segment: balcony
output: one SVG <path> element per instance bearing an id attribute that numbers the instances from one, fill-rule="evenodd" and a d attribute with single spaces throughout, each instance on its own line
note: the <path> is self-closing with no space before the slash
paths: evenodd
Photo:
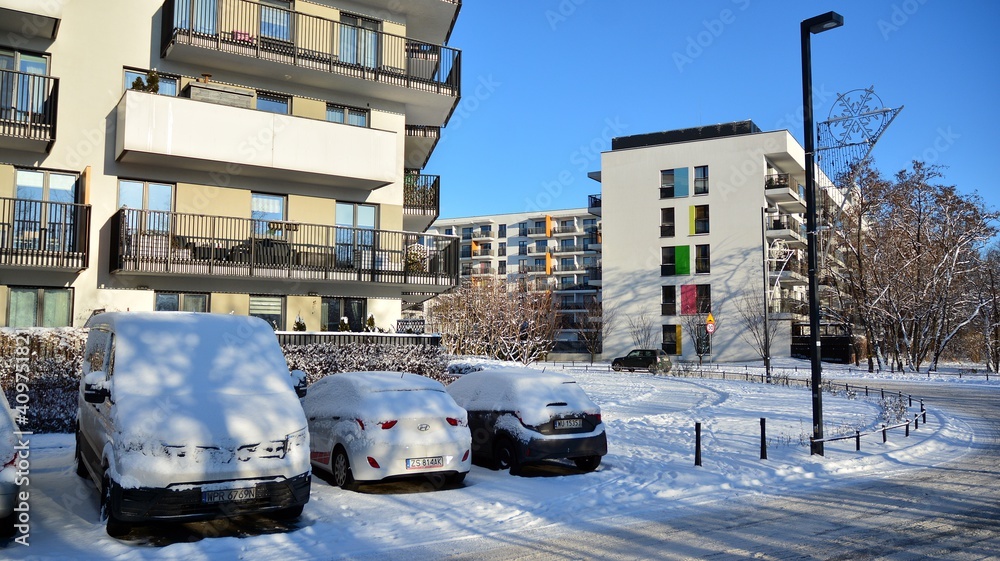
<path id="1" fill-rule="evenodd" d="M 91 209 L 90 205 L 51 202 L 11 198 L 0 198 L 0 266 L 5 266 L 78 272 L 89 267 L 89 233 Z"/>
<path id="2" fill-rule="evenodd" d="M 471 259 L 488 259 L 494 257 L 494 250 L 491 248 L 482 248 L 482 249 L 471 251 Z"/>
<path id="3" fill-rule="evenodd" d="M 468 275 L 471 276 L 492 276 L 496 275 L 496 269 L 491 267 L 474 267 L 470 269 Z"/>
<path id="4" fill-rule="evenodd" d="M 121 162 L 184 168 L 262 178 L 286 182 L 292 180 L 323 185 L 368 190 L 373 190 L 398 180 L 396 133 L 317 120 L 129 90 L 122 97 L 117 107 L 116 159 Z"/>
<path id="5" fill-rule="evenodd" d="M 765 196 L 768 201 L 776 204 L 786 212 L 791 213 L 800 213 L 806 211 L 804 189 L 801 185 L 799 185 L 791 175 L 782 173 L 783 174 L 776 174 L 766 175 L 764 179 L 765 185 Z"/>
<path id="6" fill-rule="evenodd" d="M 418 40 L 445 43 L 450 35 L 462 5 L 462 0 L 408 0 L 404 2 L 393 2 L 388 5 L 396 19 L 405 16 L 407 34 Z M 373 9 L 373 14 L 386 11 L 387 4 L 386 0 L 359 0 L 356 4 L 367 6 Z"/>
<path id="7" fill-rule="evenodd" d="M 426 165 L 441 136 L 441 127 L 434 126 L 405 125 L 404 166 L 410 169 L 423 169 Z"/>
<path id="8" fill-rule="evenodd" d="M 599 287 L 603 285 L 602 278 L 602 268 L 598 266 L 598 267 L 589 266 L 584 269 L 589 279 L 589 284 L 594 287 Z"/>
<path id="9" fill-rule="evenodd" d="M 472 235 L 472 240 L 492 240 L 494 237 L 494 231 L 491 229 L 484 230 L 480 229 L 475 229 Z"/>
<path id="10" fill-rule="evenodd" d="M 54 77 L 0 69 L 0 148 L 46 153 L 50 150 L 56 138 L 57 106 L 59 79 Z"/>
<path id="11" fill-rule="evenodd" d="M 770 240 L 783 240 L 789 247 L 803 249 L 807 247 L 805 235 L 805 227 L 801 222 L 787 215 L 783 215 L 776 217 L 769 217 L 766 222 L 766 237 Z"/>
<path id="12" fill-rule="evenodd" d="M 582 233 L 583 231 L 582 227 L 576 225 L 568 226 L 564 226 L 561 225 L 557 226 L 553 226 L 552 231 L 553 236 L 558 236 L 573 235 Z"/>
<path id="13" fill-rule="evenodd" d="M 772 283 L 776 280 L 785 286 L 799 286 L 808 284 L 808 269 L 805 263 L 797 258 L 793 257 L 787 260 L 769 260 L 769 274 Z"/>
<path id="14" fill-rule="evenodd" d="M 449 236 L 226 217 L 140 210 L 123 208 L 111 217 L 110 273 L 121 275 L 172 275 L 242 279 L 272 279 L 278 283 L 314 281 L 320 283 L 338 282 L 363 284 L 374 283 L 398 287 L 405 293 L 429 295 L 446 291 L 458 283 L 458 239 Z"/>
<path id="15" fill-rule="evenodd" d="M 556 246 L 552 249 L 552 253 L 558 254 L 581 253 L 587 249 L 582 245 L 572 244 L 574 245 L 562 245 Z"/>
<path id="16" fill-rule="evenodd" d="M 588 195 L 588 212 L 593 215 L 598 216 L 602 216 L 602 199 L 600 193 L 595 195 Z"/>
<path id="17" fill-rule="evenodd" d="M 550 268 L 547 269 L 546 265 L 542 264 L 543 265 L 526 265 L 519 267 L 519 274 L 551 274 L 547 271 L 558 272 L 559 268 L 556 264 L 552 264 Z"/>
<path id="18" fill-rule="evenodd" d="M 438 218 L 440 205 L 440 176 L 434 175 L 412 174 L 405 174 L 404 180 L 403 226 L 406 231 L 424 232 Z"/>
<path id="19" fill-rule="evenodd" d="M 553 248 L 549 246 L 538 247 L 537 245 L 530 245 L 527 249 L 527 255 L 543 255 L 548 253 L 552 253 Z"/>
<path id="20" fill-rule="evenodd" d="M 545 227 L 533 227 L 526 229 L 526 236 L 530 238 L 545 237 L 549 237 L 549 229 Z"/>
<path id="21" fill-rule="evenodd" d="M 0 8 L 0 34 L 16 45 L 18 41 L 23 40 L 22 36 L 52 40 L 56 38 L 64 7 L 68 2 L 41 2 L 37 0 L 5 0 Z"/>
<path id="22" fill-rule="evenodd" d="M 247 0 L 216 0 L 210 3 L 187 0 L 165 0 L 162 11 L 161 56 L 165 59 L 227 70 L 237 69 L 241 72 L 267 78 L 283 76 L 291 82 L 326 89 L 346 89 L 364 97 L 374 97 L 407 104 L 407 119 L 414 123 L 444 124 L 460 97 L 460 50 L 386 33 Z"/>
<path id="23" fill-rule="evenodd" d="M 802 319 L 808 317 L 808 304 L 807 302 L 791 298 L 774 298 L 769 301 L 768 311 L 773 319 Z"/>

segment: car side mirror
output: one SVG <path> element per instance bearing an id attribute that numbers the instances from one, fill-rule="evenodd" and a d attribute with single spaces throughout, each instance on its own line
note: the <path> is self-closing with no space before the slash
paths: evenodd
<path id="1" fill-rule="evenodd" d="M 111 393 L 107 383 L 106 374 L 102 371 L 88 373 L 84 378 L 83 385 L 84 400 L 88 403 L 98 404 L 103 402 L 110 397 Z"/>
<path id="2" fill-rule="evenodd" d="M 307 374 L 301 370 L 292 370 L 290 373 L 296 393 L 299 398 L 304 398 L 307 394 L 307 385 L 308 387 Z"/>

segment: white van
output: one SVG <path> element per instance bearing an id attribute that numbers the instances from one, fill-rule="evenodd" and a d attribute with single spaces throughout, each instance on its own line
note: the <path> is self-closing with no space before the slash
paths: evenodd
<path id="1" fill-rule="evenodd" d="M 101 514 L 110 535 L 121 535 L 134 522 L 197 520 L 266 512 L 285 517 L 297 518 L 308 500 L 311 480 L 307 423 L 296 394 L 305 395 L 305 374 L 299 371 L 290 372 L 273 331 L 262 319 L 246 316 L 177 312 L 115 312 L 97 315 L 90 319 L 79 394 L 76 439 L 77 474 L 91 478 L 101 493 Z"/>

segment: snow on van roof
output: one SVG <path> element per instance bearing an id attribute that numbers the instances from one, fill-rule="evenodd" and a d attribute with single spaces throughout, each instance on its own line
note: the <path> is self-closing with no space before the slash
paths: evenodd
<path id="1" fill-rule="evenodd" d="M 490 368 L 465 374 L 450 384 L 447 390 L 459 405 L 470 411 L 517 411 L 525 423 L 531 425 L 542 424 L 550 419 L 553 404 L 576 411 L 596 413 L 601 411 L 571 377 L 556 373 L 549 373 L 523 368 Z"/>

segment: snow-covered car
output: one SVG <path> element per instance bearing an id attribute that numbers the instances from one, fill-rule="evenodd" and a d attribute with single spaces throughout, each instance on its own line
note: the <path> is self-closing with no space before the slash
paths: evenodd
<path id="1" fill-rule="evenodd" d="M 18 457 L 18 452 L 16 447 L 18 439 L 15 433 L 18 429 L 13 413 L 1 387 L 0 390 L 0 537 L 9 537 L 14 535 L 15 529 L 16 513 L 14 509 L 17 503 L 16 499 L 20 488 L 16 465 Z"/>
<path id="2" fill-rule="evenodd" d="M 304 390 L 305 373 L 290 371 L 271 327 L 256 317 L 184 312 L 111 312 L 90 318 L 78 404 L 76 443 L 77 474 L 91 478 L 101 493 L 101 515 L 112 537 L 128 531 L 130 523 L 207 519 L 261 512 L 288 518 L 298 517 L 309 498 L 311 471 L 309 462 L 307 424 L 297 394 Z"/>
<path id="3" fill-rule="evenodd" d="M 471 467 L 471 434 L 468 427 L 466 411 L 457 405 L 441 383 L 418 374 L 393 372 L 353 372 L 330 375 L 315 382 L 302 402 L 308 421 L 310 437 L 310 457 L 314 465 L 331 473 L 337 487 L 352 489 L 359 482 L 381 481 L 392 478 L 434 475 L 447 484 L 461 484 Z"/>
<path id="4" fill-rule="evenodd" d="M 495 469 L 509 469 L 512 474 L 518 473 L 521 465 L 552 459 L 571 459 L 582 471 L 596 470 L 607 451 L 606 433 L 600 410 L 571 377 L 527 369 L 488 369 L 465 374 L 447 387 L 448 392 L 468 413 L 469 423 L 473 436 L 473 460 Z"/>

